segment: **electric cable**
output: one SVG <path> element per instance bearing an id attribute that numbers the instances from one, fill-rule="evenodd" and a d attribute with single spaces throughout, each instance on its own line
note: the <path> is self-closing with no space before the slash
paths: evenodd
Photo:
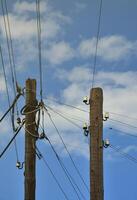
<path id="1" fill-rule="evenodd" d="M 40 0 L 36 0 L 36 7 L 37 21 L 37 29 L 38 43 L 39 58 L 39 67 L 40 81 L 40 89 L 41 103 L 43 100 L 43 88 L 42 73 L 42 61 L 41 46 L 41 19 L 40 4 L 41 1 Z"/>
<path id="2" fill-rule="evenodd" d="M 0 159 L 1 158 L 10 146 L 15 139 L 18 134 L 23 126 L 25 122 L 25 120 L 23 120 L 22 124 L 21 124 L 19 128 L 18 126 L 18 128 L 14 135 L 8 144 L 4 149 L 0 155 Z"/>
<path id="3" fill-rule="evenodd" d="M 111 118 L 108 120 L 119 123 L 123 125 L 125 125 L 129 127 L 134 128 L 136 129 L 137 127 L 133 125 L 127 123 L 114 119 Z"/>
<path id="4" fill-rule="evenodd" d="M 39 138 L 39 136 L 34 134 L 29 131 L 28 130 L 25 126 L 24 129 L 28 134 L 37 139 Z"/>
<path id="5" fill-rule="evenodd" d="M 2 49 L 0 45 L 0 53 L 2 66 L 4 78 L 5 82 L 6 90 L 8 101 L 9 109 L 10 107 L 10 100 L 8 86 L 6 74 L 5 66 L 3 56 Z M 16 140 L 15 138 L 14 143 L 15 150 L 17 162 L 19 161 L 18 149 L 17 146 Z M 11 121 L 12 121 L 12 114 L 10 109 L 10 113 Z M 13 134 L 14 134 L 14 127 L 12 122 Z"/>
<path id="6" fill-rule="evenodd" d="M 129 154 L 127 153 L 126 153 L 119 148 L 111 144 L 110 147 L 117 152 L 122 156 L 127 159 L 135 163 L 136 165 L 137 163 L 137 159 Z"/>
<path id="7" fill-rule="evenodd" d="M 83 109 L 77 107 L 73 105 L 67 104 L 57 100 L 49 99 L 51 98 L 46 98 L 47 100 L 55 102 L 68 107 L 76 109 L 76 110 L 84 112 L 89 113 L 89 112 Z"/>
<path id="8" fill-rule="evenodd" d="M 21 115 L 31 114 L 40 110 L 40 106 L 39 105 L 36 107 L 37 106 L 33 106 L 29 104 L 30 105 L 27 105 L 23 106 L 21 110 L 20 111 Z M 35 109 L 31 111 L 26 111 L 28 112 L 24 111 L 27 110 L 27 106 L 31 106 L 37 109 Z"/>
<path id="9" fill-rule="evenodd" d="M 56 103 L 60 103 L 58 104 L 63 105 L 67 107 L 73 108 L 77 110 L 82 112 L 89 113 L 89 111 L 82 109 L 73 105 L 64 103 L 58 100 L 55 100 L 54 98 L 54 100 L 50 98 L 45 97 L 43 97 L 49 101 L 55 102 Z M 30 90 L 26 89 L 27 90 L 35 93 L 35 91 L 34 90 Z"/>
<path id="10" fill-rule="evenodd" d="M 9 33 L 9 38 L 10 42 L 11 46 L 10 44 L 11 48 L 11 53 L 13 65 L 14 74 L 16 83 L 17 85 L 17 78 L 16 69 L 15 60 L 13 46 L 12 36 L 10 26 L 10 22 L 9 17 L 7 4 L 7 0 L 4 0 L 5 4 L 5 9 L 7 17 L 7 21 Z"/>
<path id="11" fill-rule="evenodd" d="M 58 154 L 53 146 L 51 142 L 47 136 L 45 134 L 45 130 L 43 130 L 43 126 L 42 129 L 44 132 L 44 138 L 50 145 L 50 146 L 52 149 L 62 169 L 65 174 L 65 175 L 70 183 L 72 187 L 74 190 L 74 191 L 78 198 L 80 200 L 79 194 L 78 193 L 74 186 L 75 185 L 79 191 L 82 197 L 85 199 L 84 195 L 82 193 L 76 183 L 73 178 L 70 174 L 65 166 L 61 160 Z M 24 127 L 25 131 L 33 137 L 37 139 L 40 137 L 36 135 L 27 130 L 26 126 L 25 129 Z"/>
<path id="12" fill-rule="evenodd" d="M 80 193 L 83 199 L 85 199 L 85 197 L 81 191 L 80 190 L 78 186 L 73 178 L 70 174 L 69 172 L 60 158 L 58 154 L 53 146 L 51 142 L 47 137 L 46 135 L 45 140 L 48 141 L 57 159 L 61 167 L 66 175 L 68 179 L 76 194 L 79 200 L 80 198 L 77 191 L 74 186 L 75 185 Z"/>
<path id="13" fill-rule="evenodd" d="M 4 25 L 6 36 L 7 45 L 8 49 L 8 53 L 10 65 L 10 67 L 12 78 L 12 82 L 14 94 L 15 98 L 16 96 L 16 90 L 17 82 L 16 75 L 15 64 L 13 50 L 11 35 L 10 26 L 8 11 L 7 4 L 5 0 L 3 4 L 3 0 L 1 0 L 2 13 L 3 17 Z M 16 103 L 17 115 L 19 118 L 18 106 Z M 5 13 L 6 11 L 6 15 L 5 17 Z M 5 10 L 4 8 L 5 5 Z"/>
<path id="14" fill-rule="evenodd" d="M 60 190 L 64 196 L 66 200 L 69 200 L 69 198 L 68 198 L 66 193 L 63 189 L 61 185 L 53 172 L 48 163 L 38 148 L 37 148 L 45 165 L 49 170 L 51 174 L 54 179 Z"/>
<path id="15" fill-rule="evenodd" d="M 55 109 L 53 110 L 61 114 L 67 118 L 68 118 L 75 121 L 82 122 L 83 124 L 83 121 L 87 120 L 83 118 L 83 119 L 75 115 L 70 114 L 66 112 L 60 111 L 57 109 Z M 54 108 L 50 106 L 52 109 Z M 71 116 L 70 117 L 70 115 L 71 115 Z"/>
<path id="16" fill-rule="evenodd" d="M 47 139 L 49 143 L 58 161 L 61 167 L 64 172 L 72 187 L 73 188 L 76 195 L 79 200 L 80 200 L 80 198 L 77 192 L 77 191 L 74 186 L 69 176 L 68 177 L 68 173 L 67 173 L 65 168 L 63 167 L 62 162 L 59 156 L 53 146 L 48 138 L 46 136 L 46 141 Z"/>
<path id="17" fill-rule="evenodd" d="M 89 189 L 81 174 L 74 161 L 65 143 L 60 133 L 53 120 L 50 114 L 46 108 L 45 106 L 44 108 L 45 110 L 48 115 L 50 120 L 54 127 L 62 143 L 70 159 L 72 164 L 74 167 L 77 173 L 83 184 L 88 192 L 89 192 Z"/>
<path id="18" fill-rule="evenodd" d="M 123 131 L 115 128 L 110 127 L 110 128 L 108 129 L 113 130 L 117 132 L 119 132 L 125 135 L 137 138 L 137 134 L 134 134 Z"/>
<path id="19" fill-rule="evenodd" d="M 3 56 L 2 49 L 0 45 L 0 53 L 1 61 L 3 72 L 4 78 L 6 89 L 7 96 L 8 100 L 8 105 L 10 108 L 10 100 L 9 93 L 7 80 L 5 66 Z"/>
<path id="20" fill-rule="evenodd" d="M 81 130 L 81 126 L 80 126 L 76 123 L 66 117 L 60 113 L 56 111 L 52 108 L 49 106 L 45 106 L 48 108 L 58 115 L 65 119 L 67 121 L 75 126 Z"/>
<path id="21" fill-rule="evenodd" d="M 118 113 L 112 112 L 110 111 L 109 113 L 113 115 L 115 115 L 126 118 L 137 121 L 137 118 L 126 115 Z M 106 111 L 105 110 L 105 112 L 106 112 Z"/>
<path id="22" fill-rule="evenodd" d="M 96 44 L 95 48 L 95 52 L 93 66 L 93 70 L 92 83 L 92 87 L 93 89 L 95 79 L 96 67 L 97 59 L 98 47 L 99 39 L 100 29 L 101 23 L 102 9 L 103 0 L 100 0 L 99 16 L 98 22 L 97 33 Z"/>
<path id="23" fill-rule="evenodd" d="M 14 100 L 10 107 L 8 109 L 0 119 L 0 122 L 2 122 L 2 121 L 11 110 L 13 107 L 13 105 L 14 107 L 17 101 L 20 97 L 22 94 L 17 94 L 17 95 Z"/>

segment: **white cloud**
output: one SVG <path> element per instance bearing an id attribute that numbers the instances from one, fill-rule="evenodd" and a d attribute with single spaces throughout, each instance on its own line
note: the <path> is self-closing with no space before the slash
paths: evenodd
<path id="1" fill-rule="evenodd" d="M 137 47 L 137 42 L 135 41 L 130 41 L 126 39 L 126 38 L 122 36 L 112 35 L 113 36 L 108 36 L 101 38 L 100 39 L 98 45 L 98 56 L 102 58 L 103 60 L 108 61 L 118 61 L 122 59 L 126 59 L 127 56 L 130 56 L 136 53 Z M 91 57 L 89 56 L 94 56 L 95 52 L 96 40 L 96 38 L 91 38 L 93 39 L 89 39 L 81 41 L 79 48 L 80 55 L 86 58 Z"/>
<path id="2" fill-rule="evenodd" d="M 31 39 L 35 37 L 37 40 L 37 30 L 36 19 L 28 19 L 28 17 L 26 16 L 24 16 L 9 14 L 10 27 L 12 35 L 12 39 L 25 40 Z M 56 23 L 54 19 L 48 19 L 46 20 L 41 22 L 42 32 L 42 37 L 48 39 L 50 39 L 56 37 L 56 36 L 60 30 L 60 25 L 57 23 Z M 0 22 L 2 26 L 1 27 L 1 31 L 4 38 L 5 36 L 5 31 L 3 22 L 3 18 L 1 16 L 0 18 Z"/>
<path id="3" fill-rule="evenodd" d="M 35 12 L 36 10 L 36 3 L 34 2 L 35 3 L 24 1 L 20 2 L 16 2 L 14 5 L 14 11 L 17 13 L 31 12 Z M 46 11 L 48 7 L 47 2 L 42 2 L 41 1 L 40 8 L 41 13 L 45 12 Z"/>
<path id="4" fill-rule="evenodd" d="M 76 12 L 80 12 L 84 10 L 85 10 L 85 9 L 87 6 L 88 5 L 84 2 L 75 2 Z"/>
<path id="5" fill-rule="evenodd" d="M 15 55 L 15 62 L 17 66 L 18 70 L 23 70 L 30 66 L 30 63 L 35 62 L 37 58 L 38 53 L 37 40 L 37 25 L 36 20 L 35 3 L 27 2 L 28 1 L 23 1 L 21 2 L 16 3 L 12 6 L 14 7 L 13 11 L 10 10 L 9 14 L 9 18 L 11 33 L 13 41 L 13 48 Z M 42 38 L 42 50 L 43 62 L 45 58 L 45 54 L 44 49 L 46 45 L 46 48 L 51 47 L 50 52 L 48 53 L 50 61 L 52 62 L 51 60 L 52 52 L 54 53 L 57 49 L 49 46 L 55 42 L 53 41 L 57 41 L 59 36 L 63 34 L 62 26 L 63 26 L 71 22 L 71 18 L 67 16 L 66 16 L 61 12 L 51 7 L 48 1 L 44 2 L 41 2 L 41 16 Z M 53 55 L 55 56 L 54 64 L 56 61 L 57 63 L 67 61 L 72 55 L 70 51 L 71 51 L 71 47 L 67 44 L 62 42 L 61 44 L 57 43 L 58 46 L 60 51 L 60 55 L 57 51 L 57 55 Z M 1 16 L 0 14 L 0 31 L 1 33 L 3 46 L 5 50 L 5 55 L 8 55 L 6 51 L 6 37 L 2 14 Z"/>
<path id="6" fill-rule="evenodd" d="M 137 146 L 133 145 L 132 145 L 125 147 L 123 150 L 124 153 L 131 153 L 129 152 L 133 151 L 137 152 Z"/>
<path id="7" fill-rule="evenodd" d="M 36 12 L 36 7 L 35 3 L 33 3 L 24 1 L 22 2 L 18 2 L 14 4 L 14 11 L 9 13 L 9 19 L 12 37 L 14 39 L 24 40 L 27 39 L 32 39 L 33 37 L 37 37 L 37 31 Z M 70 23 L 71 20 L 70 17 L 66 16 L 59 11 L 56 10 L 51 7 L 47 1 L 45 2 L 41 2 L 41 21 L 42 33 L 42 37 L 48 39 L 55 39 L 62 29 L 62 25 Z M 2 14 L 0 17 L 1 31 L 4 38 L 5 38 L 5 34 Z M 29 13 L 32 12 L 34 13 Z"/>
<path id="8" fill-rule="evenodd" d="M 5 81 L 2 75 L 0 75 L 0 93 L 1 93 L 5 92 L 6 88 L 5 83 Z"/>
<path id="9" fill-rule="evenodd" d="M 53 44 L 49 50 L 47 50 L 46 55 L 47 58 L 51 64 L 53 64 L 57 65 L 69 60 L 73 58 L 74 56 L 74 50 L 70 47 L 69 43 L 67 43 L 63 41 L 58 43 Z"/>
<path id="10" fill-rule="evenodd" d="M 29 19 L 28 21 L 27 17 L 21 16 L 10 14 L 9 15 L 10 27 L 12 35 L 12 39 L 28 39 L 32 37 L 36 34 L 36 23 L 34 19 Z M 2 25 L 1 27 L 1 31 L 4 38 L 5 36 L 5 30 L 3 22 L 3 18 L 1 15 L 0 20 L 0 24 Z"/>
<path id="11" fill-rule="evenodd" d="M 103 88 L 104 94 L 104 110 L 110 112 L 118 113 L 131 117 L 137 118 L 137 102 L 136 98 L 137 88 L 136 84 L 137 80 L 137 72 L 129 71 L 127 72 L 101 72 L 97 73 L 96 78 L 96 82 L 95 86 L 98 87 L 98 86 Z M 64 81 L 64 80 L 69 81 L 67 86 L 62 92 L 62 98 L 64 101 L 66 103 L 81 107 L 83 108 L 82 101 L 84 96 L 88 96 L 90 91 L 91 83 L 89 76 L 90 68 L 83 68 L 85 69 L 78 67 L 66 72 L 63 69 L 63 73 L 60 72 L 58 78 Z M 136 126 L 136 121 L 134 120 L 128 120 L 130 119 L 125 117 L 125 118 L 111 114 L 110 113 L 110 117 L 124 122 L 132 124 L 134 126 Z M 114 127 L 122 128 L 120 129 L 122 130 L 131 131 L 135 133 L 136 130 L 134 129 L 122 127 L 120 124 L 114 123 Z M 88 109 L 85 105 L 84 109 Z M 105 124 L 111 123 L 111 121 L 110 120 L 109 122 Z M 69 76 L 66 75 L 69 74 Z M 77 76 L 78 73 L 78 78 Z"/>
<path id="12" fill-rule="evenodd" d="M 69 77 L 68 75 L 68 71 L 61 69 L 63 70 L 57 70 L 56 77 L 62 80 L 66 80 L 70 82 L 81 82 L 90 80 L 91 77 L 90 72 L 91 74 L 91 69 L 88 68 L 87 65 L 83 65 L 83 66 L 74 67 L 70 72 L 69 70 Z"/>

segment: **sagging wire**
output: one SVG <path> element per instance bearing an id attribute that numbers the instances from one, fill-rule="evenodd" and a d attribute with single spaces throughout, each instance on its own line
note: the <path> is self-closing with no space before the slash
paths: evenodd
<path id="1" fill-rule="evenodd" d="M 137 129 L 137 126 L 132 125 L 125 122 L 114 119 L 110 118 L 110 121 L 122 124 L 123 125 L 125 125 L 129 127 Z"/>
<path id="2" fill-rule="evenodd" d="M 98 48 L 99 40 L 100 32 L 101 22 L 102 12 L 103 0 L 100 0 L 99 16 L 98 20 L 97 35 L 96 39 L 95 52 L 93 64 L 93 68 L 92 81 L 92 89 L 94 86 L 95 78 L 96 68 L 97 60 Z"/>
<path id="3" fill-rule="evenodd" d="M 10 67 L 12 78 L 12 82 L 13 86 L 14 96 L 15 96 L 15 98 L 18 91 L 19 86 L 18 88 L 18 86 L 16 72 L 15 63 L 13 49 L 12 39 L 10 27 L 9 15 L 8 12 L 7 1 L 5 0 L 1 0 L 1 5 L 3 18 L 5 31 L 7 44 L 8 49 L 8 53 L 9 57 Z M 19 113 L 18 106 L 16 103 L 17 117 L 19 117 Z"/>
<path id="4" fill-rule="evenodd" d="M 46 135 L 44 130 L 44 134 L 42 131 L 42 138 L 40 133 L 38 136 L 37 136 L 32 133 L 25 128 L 25 131 L 33 137 L 37 139 L 45 139 L 45 141 L 49 141 L 47 142 L 51 145 L 50 146 L 52 149 L 61 167 L 65 174 L 65 175 L 73 188 L 76 194 L 78 199 L 80 200 L 80 197 L 76 189 L 77 188 L 83 199 L 86 200 L 86 198 L 85 197 L 76 183 L 73 177 L 72 177 L 62 161 L 59 156 L 52 144 L 48 137 Z M 35 148 L 36 151 L 35 152 L 38 158 L 41 159 L 42 157 L 42 156 L 39 151 L 36 145 Z M 42 126 L 41 128 L 43 129 Z M 75 188 L 74 186 L 75 184 Z"/>
<path id="5" fill-rule="evenodd" d="M 75 187 L 79 190 L 80 193 L 83 199 L 85 199 L 84 195 L 83 195 L 78 186 L 71 175 L 70 174 L 63 163 L 62 162 L 59 156 L 53 146 L 49 139 L 46 135 L 45 132 L 45 127 L 43 130 L 44 124 L 43 118 L 42 121 L 42 125 L 40 125 L 39 121 L 40 121 L 39 117 L 42 115 L 38 114 L 39 115 L 38 119 L 38 123 L 37 126 L 41 126 L 42 132 L 41 134 L 36 135 L 32 133 L 25 128 L 26 132 L 32 136 L 33 137 L 37 139 L 35 140 L 40 139 L 44 139 L 49 142 L 50 145 L 53 151 L 54 152 L 57 159 L 60 165 L 68 179 L 74 190 L 79 200 L 80 198 L 80 197 Z M 36 154 L 40 160 L 41 156 L 38 154 L 40 153 L 36 151 Z M 43 105 L 40 104 L 39 106 L 40 106 L 42 111 L 44 111 L 43 109 Z M 74 184 L 75 186 L 74 188 Z"/>
<path id="6" fill-rule="evenodd" d="M 123 131 L 115 128 L 109 127 L 109 130 L 116 131 L 116 132 L 120 132 L 120 133 L 125 135 L 128 136 L 134 137 L 137 138 L 137 134 L 134 134 Z"/>
<path id="7" fill-rule="evenodd" d="M 58 100 L 51 99 L 49 98 L 45 98 L 49 101 L 52 101 L 56 103 L 59 103 L 60 105 L 64 105 L 64 106 L 72 108 L 82 112 L 89 113 L 89 112 L 85 110 L 80 108 L 73 105 L 67 104 Z"/>
<path id="8" fill-rule="evenodd" d="M 17 129 L 14 135 L 8 144 L 4 149 L 0 155 L 0 159 L 1 158 L 10 146 L 15 139 L 18 134 L 22 128 L 25 123 L 25 119 L 24 121 L 23 119 L 21 124 Z"/>
<path id="9" fill-rule="evenodd" d="M 19 93 L 19 95 L 18 93 L 10 107 L 8 109 L 5 113 L 0 119 L 0 122 L 2 122 L 2 121 L 11 110 L 15 105 L 18 100 L 22 94 L 23 93 Z"/>
<path id="10" fill-rule="evenodd" d="M 4 78 L 5 82 L 6 90 L 8 101 L 8 105 L 10 108 L 10 98 L 9 93 L 7 80 L 5 66 L 4 62 L 2 49 L 0 45 L 0 52 L 1 60 L 3 71 Z M 16 157 L 18 163 L 19 160 L 18 151 L 16 141 L 16 140 L 15 138 L 14 142 Z M 12 121 L 12 114 L 10 109 L 11 124 L 12 122 L 13 135 L 14 133 L 14 129 Z"/>
<path id="11" fill-rule="evenodd" d="M 48 168 L 51 174 L 58 186 L 60 190 L 64 196 L 66 200 L 69 200 L 69 198 L 68 198 L 66 193 L 63 189 L 57 178 L 50 167 L 48 163 L 38 148 L 37 146 L 37 150 L 46 167 Z"/>
<path id="12" fill-rule="evenodd" d="M 80 126 L 76 123 L 74 122 L 70 119 L 69 119 L 59 112 L 54 110 L 54 109 L 49 106 L 45 106 L 55 113 L 66 120 L 67 121 L 75 126 L 81 130 L 81 126 Z"/>
<path id="13" fill-rule="evenodd" d="M 41 1 L 40 0 L 36 0 L 36 6 L 37 22 L 37 29 L 38 45 L 38 51 L 39 63 L 39 67 L 40 83 L 40 89 L 41 103 L 43 100 L 43 87 L 42 72 L 42 59 L 41 44 L 42 46 L 41 39 L 41 14 L 40 5 Z"/>
<path id="14" fill-rule="evenodd" d="M 50 140 L 49 141 L 49 137 L 48 139 L 46 135 L 44 139 L 48 141 L 56 157 L 59 162 L 59 163 L 63 169 L 63 170 L 67 176 L 69 181 L 71 184 L 74 190 L 75 191 L 78 198 L 79 200 L 80 198 L 75 188 L 76 187 L 81 195 L 84 200 L 85 198 L 85 197 L 76 183 L 74 179 L 69 172 L 62 161 L 60 157 L 53 146 Z M 75 187 L 73 186 L 74 184 L 75 186 Z"/>
<path id="15" fill-rule="evenodd" d="M 88 192 L 90 192 L 88 187 L 85 181 L 84 180 L 84 179 L 81 174 L 74 161 L 65 143 L 60 133 L 53 120 L 51 116 L 46 107 L 45 105 L 44 107 L 45 111 L 49 117 L 49 118 L 55 129 L 64 147 L 66 151 L 67 152 L 70 159 L 73 165 L 73 166 L 75 169 L 83 184 Z"/>
<path id="16" fill-rule="evenodd" d="M 111 144 L 110 147 L 115 151 L 125 158 L 135 163 L 136 165 L 137 163 L 137 159 L 129 154 L 125 152 L 122 150 L 120 150 L 122 149 Z"/>
<path id="17" fill-rule="evenodd" d="M 54 109 L 55 111 L 61 114 L 67 118 L 71 119 L 69 120 L 74 120 L 80 122 L 84 123 L 82 122 L 86 120 L 83 118 L 82 120 L 82 118 L 75 115 L 71 115 L 70 117 L 70 114 L 66 112 L 61 111 L 57 109 Z M 51 107 L 52 109 L 54 108 L 52 107 Z"/>

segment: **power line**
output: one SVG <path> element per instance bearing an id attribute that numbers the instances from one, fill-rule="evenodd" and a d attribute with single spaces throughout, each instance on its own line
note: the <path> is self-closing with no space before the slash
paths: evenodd
<path id="1" fill-rule="evenodd" d="M 1 0 L 2 12 L 3 15 L 4 25 L 6 36 L 7 44 L 8 48 L 8 52 L 9 58 L 10 66 L 12 77 L 12 81 L 14 92 L 15 94 L 16 92 L 15 87 L 14 72 L 13 73 L 12 59 L 10 47 L 9 41 L 8 37 L 9 39 L 7 26 L 5 14 L 4 11 L 4 9 L 3 0 Z"/>
<path id="2" fill-rule="evenodd" d="M 0 155 L 0 159 L 1 158 L 10 146 L 15 139 L 18 134 L 23 126 L 25 122 L 24 120 L 21 125 L 20 124 L 20 128 L 19 126 L 18 128 L 14 135 L 8 144 L 4 149 Z"/>
<path id="3" fill-rule="evenodd" d="M 68 117 L 70 119 L 84 123 L 82 122 L 86 120 L 85 118 L 82 118 L 76 115 L 72 115 L 72 112 L 70 117 L 70 113 L 68 113 L 63 111 L 57 110 L 59 109 L 54 109 L 55 111 L 61 114 L 64 114 L 62 115 L 67 117 L 66 118 Z M 52 107 L 51 107 L 52 109 L 54 108 Z"/>
<path id="4" fill-rule="evenodd" d="M 39 67 L 40 81 L 40 90 L 41 102 L 43 99 L 43 90 L 42 86 L 43 88 L 42 83 L 43 85 L 42 80 L 42 61 L 41 46 L 41 20 L 40 5 L 41 0 L 40 2 L 40 0 L 36 0 L 36 6 L 37 20 L 37 28 L 38 40 L 38 44 L 39 58 Z"/>
<path id="5" fill-rule="evenodd" d="M 17 101 L 22 94 L 20 92 L 15 98 L 13 102 L 8 109 L 0 119 L 0 122 L 2 122 L 2 121 L 11 110 L 13 108 L 17 102 Z"/>
<path id="6" fill-rule="evenodd" d="M 95 48 L 95 52 L 93 66 L 93 72 L 92 83 L 92 87 L 93 89 L 95 78 L 96 66 L 97 60 L 98 46 L 99 40 L 100 28 L 101 22 L 102 8 L 103 0 L 100 1 L 99 16 L 98 22 L 97 35 L 96 44 Z"/>
<path id="7" fill-rule="evenodd" d="M 1 60 L 3 71 L 4 78 L 5 82 L 6 90 L 8 101 L 9 109 L 10 107 L 10 100 L 8 86 L 6 74 L 4 61 L 3 56 L 2 49 L 0 45 L 0 52 Z M 18 152 L 16 140 L 15 138 L 14 142 L 16 157 L 18 163 L 19 160 Z M 11 120 L 12 122 L 12 114 L 10 109 L 10 114 Z M 13 136 L 14 134 L 14 129 L 12 125 L 13 131 Z"/>
<path id="8" fill-rule="evenodd" d="M 55 102 L 56 103 L 60 103 L 58 104 L 63 105 L 67 107 L 73 108 L 77 110 L 82 112 L 89 113 L 89 111 L 83 109 L 70 104 L 68 104 L 61 102 L 61 101 L 49 98 L 48 98 L 44 96 L 45 99 L 49 101 Z M 32 90 L 30 90 L 33 92 L 36 92 Z"/>
<path id="9" fill-rule="evenodd" d="M 8 100 L 8 104 L 10 108 L 10 100 L 9 93 L 7 80 L 5 66 L 3 56 L 2 49 L 0 45 L 0 53 L 2 66 L 4 78 L 5 82 L 6 90 Z"/>
<path id="10" fill-rule="evenodd" d="M 131 117 L 127 115 L 122 114 L 113 112 L 109 112 L 110 114 L 119 116 L 133 120 L 136 120 L 137 122 L 137 118 Z"/>
<path id="11" fill-rule="evenodd" d="M 75 169 L 81 180 L 83 184 L 89 193 L 89 189 L 83 178 L 76 165 L 67 147 L 60 133 L 53 120 L 49 112 L 47 111 L 46 107 L 44 107 L 47 114 L 48 114 L 49 118 L 55 129 L 64 147 L 73 165 Z"/>
<path id="12" fill-rule="evenodd" d="M 69 181 L 74 190 L 74 191 L 76 194 L 79 200 L 80 198 L 77 191 L 74 186 L 75 185 L 80 192 L 81 195 L 83 196 L 83 195 L 80 190 L 76 183 L 75 182 L 73 178 L 72 180 L 72 175 L 70 178 L 70 174 L 65 166 L 59 156 L 52 144 L 48 138 L 46 137 L 45 139 L 48 141 L 57 159 L 61 167 Z M 85 200 L 85 197 L 84 198 Z"/>
<path id="13" fill-rule="evenodd" d="M 56 111 L 52 108 L 49 106 L 45 106 L 48 108 L 58 115 L 60 116 L 67 121 L 75 126 L 81 130 L 81 126 L 80 126 L 76 123 L 66 117 L 60 113 Z"/>
<path id="14" fill-rule="evenodd" d="M 48 137 L 45 135 L 45 129 L 44 131 L 42 126 L 43 134 L 44 134 L 44 138 L 50 145 L 50 146 L 52 149 L 61 167 L 70 183 L 74 190 L 74 191 L 76 194 L 79 200 L 80 200 L 80 198 L 77 191 L 74 186 L 75 185 L 79 191 L 81 195 L 83 198 L 84 200 L 85 198 L 83 194 L 80 190 L 78 186 L 73 178 L 70 174 L 69 172 L 63 163 L 55 149 Z M 24 128 L 28 134 L 29 134 L 33 137 L 37 139 L 40 137 L 38 136 L 37 136 L 32 133 L 25 128 Z"/>
<path id="15" fill-rule="evenodd" d="M 111 144 L 110 147 L 117 152 L 122 156 L 127 159 L 135 163 L 136 165 L 137 163 L 137 159 L 129 154 L 124 152 L 124 151 L 117 147 Z"/>
<path id="16" fill-rule="evenodd" d="M 9 17 L 7 4 L 7 0 L 4 0 L 5 4 L 5 8 L 7 17 L 8 28 L 9 32 L 9 38 L 10 42 L 11 46 L 10 44 L 11 48 L 11 53 L 13 65 L 14 74 L 16 83 L 17 83 L 17 76 L 16 71 L 15 60 L 14 55 L 13 44 L 12 39 L 10 26 L 10 22 Z"/>
<path id="17" fill-rule="evenodd" d="M 85 110 L 80 108 L 73 105 L 67 104 L 60 101 L 47 98 L 46 97 L 47 100 L 55 102 L 68 107 L 73 108 L 79 111 L 86 112 L 84 113 L 89 113 L 89 112 Z"/>
<path id="18" fill-rule="evenodd" d="M 123 125 L 125 125 L 132 128 L 137 128 L 136 126 L 123 122 L 115 119 L 112 119 L 112 118 L 108 120 L 119 123 Z"/>
<path id="19" fill-rule="evenodd" d="M 128 133 L 124 131 L 110 127 L 110 128 L 108 129 L 113 130 L 117 132 L 119 132 L 123 134 L 128 136 L 135 137 L 137 138 L 137 133 L 136 135 L 134 134 Z"/>
<path id="20" fill-rule="evenodd" d="M 42 159 L 45 165 L 49 170 L 51 174 L 54 179 L 60 190 L 64 196 L 66 200 L 69 200 L 69 198 L 68 198 L 66 193 L 63 189 L 61 185 L 53 172 L 45 158 L 43 156 L 41 152 L 40 151 L 39 149 L 40 155 L 40 156 Z"/>
<path id="21" fill-rule="evenodd" d="M 17 81 L 16 74 L 15 63 L 13 49 L 11 34 L 10 25 L 8 12 L 7 3 L 8 2 L 4 1 L 5 3 L 4 5 L 3 0 L 1 0 L 2 13 L 3 17 L 4 25 L 6 36 L 7 45 L 8 49 L 9 63 L 10 61 L 10 67 L 12 78 L 12 82 L 14 94 L 15 98 L 16 96 L 16 91 Z M 16 103 L 17 115 L 19 118 L 18 106 Z M 6 11 L 6 15 L 5 17 L 5 13 Z M 5 5 L 5 10 L 4 8 Z"/>

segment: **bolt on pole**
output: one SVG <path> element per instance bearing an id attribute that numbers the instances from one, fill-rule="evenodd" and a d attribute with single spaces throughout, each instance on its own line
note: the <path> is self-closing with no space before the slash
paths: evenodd
<path id="1" fill-rule="evenodd" d="M 104 200 L 103 178 L 103 90 L 100 88 L 92 88 L 90 92 L 90 200 Z"/>

